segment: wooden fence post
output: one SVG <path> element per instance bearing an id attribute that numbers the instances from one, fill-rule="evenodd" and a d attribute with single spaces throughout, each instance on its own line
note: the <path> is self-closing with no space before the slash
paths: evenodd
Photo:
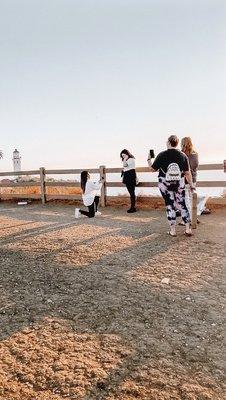
<path id="1" fill-rule="evenodd" d="M 192 194 L 192 217 L 191 224 L 193 229 L 196 229 L 197 227 L 197 194 L 198 193 L 194 192 Z"/>
<path id="2" fill-rule="evenodd" d="M 41 196 L 42 204 L 45 204 L 46 202 L 46 192 L 45 175 L 45 169 L 46 168 L 42 167 L 39 169 L 40 173 L 40 182 Z"/>
<path id="3" fill-rule="evenodd" d="M 99 167 L 100 173 L 100 181 L 102 182 L 101 193 L 100 203 L 101 207 L 106 207 L 106 168 L 105 166 L 101 166 Z"/>

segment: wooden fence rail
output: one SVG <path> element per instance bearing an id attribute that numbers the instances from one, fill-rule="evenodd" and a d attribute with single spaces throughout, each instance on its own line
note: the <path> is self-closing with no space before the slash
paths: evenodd
<path id="1" fill-rule="evenodd" d="M 51 187 L 78 187 L 81 185 L 77 182 L 57 181 L 53 182 L 46 180 L 48 175 L 77 175 L 81 173 L 82 169 L 46 169 L 42 167 L 37 170 L 32 170 L 16 172 L 0 172 L 0 177 L 9 177 L 13 176 L 18 177 L 18 182 L 0 182 L 0 188 L 17 188 L 22 187 L 26 188 L 33 187 L 40 187 L 40 194 L 29 194 L 25 192 L 24 194 L 16 193 L 12 193 L 6 194 L 0 193 L 0 199 L 8 198 L 29 199 L 41 199 L 43 205 L 50 199 L 66 199 L 77 200 L 81 198 L 81 195 L 63 194 L 48 194 L 46 188 Z M 89 169 L 89 172 L 93 174 L 99 174 L 102 183 L 101 196 L 101 206 L 105 207 L 107 203 L 107 188 L 118 187 L 124 187 L 121 181 L 119 182 L 108 181 L 108 174 L 121 174 L 121 168 L 107 168 L 103 165 L 98 168 Z M 199 170 L 204 171 L 222 171 L 226 172 L 226 160 L 223 161 L 225 162 L 216 164 L 203 164 L 199 166 Z M 197 187 L 219 187 L 226 188 L 226 181 L 218 180 L 220 181 L 199 181 Z M 197 213 L 197 195 L 193 194 L 192 223 L 193 227 L 196 227 Z M 20 176 L 35 176 L 39 174 L 39 180 L 35 181 L 19 181 Z M 157 187 L 157 182 L 140 182 L 137 187 Z M 150 173 L 149 167 L 137 167 L 136 169 L 137 173 Z"/>

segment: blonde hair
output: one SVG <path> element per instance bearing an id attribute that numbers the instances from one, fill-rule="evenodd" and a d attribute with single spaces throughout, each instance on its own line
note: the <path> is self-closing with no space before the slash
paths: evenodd
<path id="1" fill-rule="evenodd" d="M 184 137 L 181 141 L 181 148 L 182 150 L 187 156 L 195 152 L 193 146 L 192 141 L 190 137 Z"/>

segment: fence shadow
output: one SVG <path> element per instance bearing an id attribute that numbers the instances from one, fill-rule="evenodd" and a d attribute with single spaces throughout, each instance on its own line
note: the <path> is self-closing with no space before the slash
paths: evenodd
<path id="1" fill-rule="evenodd" d="M 74 228 L 74 224 L 64 227 L 50 227 L 49 231 L 50 239 L 48 243 L 43 242 L 43 254 L 38 254 L 39 244 L 44 240 L 39 231 L 33 232 L 29 238 L 34 249 L 23 249 L 19 237 L 15 238 L 14 249 L 10 245 L 11 237 L 8 243 L 1 244 L 1 287 L 4 306 L 0 313 L 1 340 L 9 340 L 26 328 L 33 329 L 37 324 L 41 326 L 46 318 L 67 321 L 76 334 L 88 334 L 100 337 L 107 335 L 117 335 L 129 351 L 112 370 L 108 370 L 108 377 L 90 378 L 91 385 L 83 396 L 84 399 L 100 399 L 121 398 L 122 386 L 127 379 L 134 380 L 139 387 L 137 372 L 156 367 L 157 371 L 163 369 L 162 378 L 168 379 L 173 374 L 176 383 L 174 388 L 157 379 L 153 390 L 175 390 L 176 396 L 183 396 L 180 392 L 181 382 L 184 378 L 192 379 L 191 364 L 198 374 L 205 363 L 205 377 L 211 378 L 214 400 L 219 398 L 219 384 L 214 379 L 215 361 L 222 350 L 220 339 L 213 350 L 209 350 L 209 342 L 200 339 L 206 335 L 206 324 L 217 323 L 221 321 L 221 305 L 213 293 L 221 293 L 218 278 L 223 251 L 219 245 L 209 243 L 207 253 L 205 242 L 201 241 L 202 231 L 198 241 L 194 238 L 189 242 L 182 236 L 175 240 L 161 235 L 166 229 L 161 215 L 159 220 L 153 220 L 151 228 L 148 223 L 126 222 L 122 225 L 122 221 L 113 219 L 89 221 L 80 220 L 76 226 L 78 230 L 76 237 L 67 243 L 67 231 Z M 59 232 L 63 240 L 58 243 L 57 248 L 48 247 Z M 160 283 L 167 271 L 172 280 L 169 286 Z M 79 236 L 79 228 L 92 231 L 91 237 Z M 128 389 L 125 395 L 135 398 L 136 388 Z M 175 370 L 184 365 L 177 382 Z M 205 264 L 208 260 L 209 271 L 207 275 Z M 109 243 L 104 248 L 104 243 L 110 237 Z M 155 376 L 153 371 L 149 378 Z M 168 366 L 164 366 L 164 358 Z"/>

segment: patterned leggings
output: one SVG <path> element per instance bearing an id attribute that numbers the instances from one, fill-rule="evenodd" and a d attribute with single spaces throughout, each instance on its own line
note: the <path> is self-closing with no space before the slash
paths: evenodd
<path id="1" fill-rule="evenodd" d="M 181 212 L 181 216 L 184 223 L 189 223 L 191 220 L 189 211 L 186 205 L 185 198 L 185 188 L 184 179 L 181 179 L 179 186 L 177 191 L 169 191 L 168 188 L 166 181 L 164 177 L 159 177 L 159 181 L 158 186 L 166 205 L 166 210 L 168 221 L 170 225 L 175 225 L 176 223 L 176 210 L 179 206 Z"/>

